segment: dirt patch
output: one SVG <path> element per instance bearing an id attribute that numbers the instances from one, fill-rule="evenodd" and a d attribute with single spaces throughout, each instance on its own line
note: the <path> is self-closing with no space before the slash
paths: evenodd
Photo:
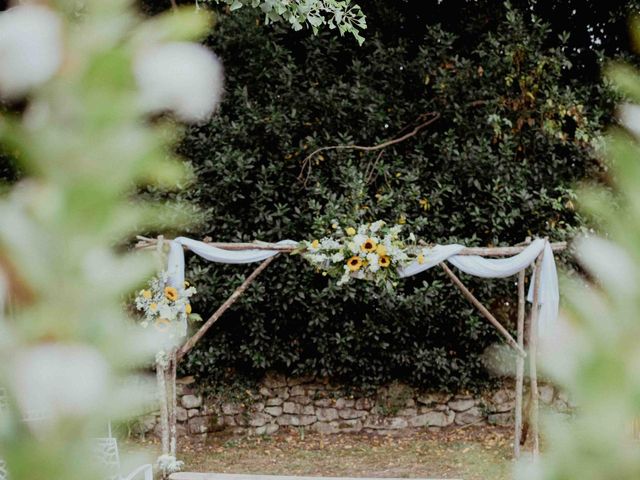
<path id="1" fill-rule="evenodd" d="M 462 478 L 466 480 L 506 480 L 511 477 L 512 459 L 512 430 L 500 427 L 480 427 L 453 428 L 437 431 L 427 431 L 394 437 L 362 434 L 323 435 L 307 433 L 302 430 L 293 430 L 268 437 L 248 437 L 212 436 L 205 445 L 183 445 L 180 458 L 185 461 L 185 470 L 203 472 L 349 477 Z M 145 444 L 147 448 L 157 449 L 157 444 Z"/>

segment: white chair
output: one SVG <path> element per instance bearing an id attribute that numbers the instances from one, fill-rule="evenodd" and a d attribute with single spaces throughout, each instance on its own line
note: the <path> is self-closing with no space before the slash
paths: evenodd
<path id="1" fill-rule="evenodd" d="M 108 438 L 99 438 L 94 440 L 94 454 L 96 459 L 103 471 L 105 476 L 105 480 L 132 480 L 137 477 L 143 478 L 145 480 L 153 480 L 153 470 L 151 464 L 142 465 L 126 476 L 121 476 L 121 467 L 116 438 L 110 437 Z M 9 480 L 8 472 L 4 461 L 0 459 L 0 480 Z"/>
<path id="2" fill-rule="evenodd" d="M 105 480 L 131 480 L 140 476 L 145 480 L 153 480 L 153 469 L 151 464 L 142 465 L 126 476 L 122 476 L 120 460 L 117 442 L 116 438 L 112 437 L 111 428 L 111 424 L 109 421 L 108 430 L 109 437 L 103 438 L 95 438 L 92 446 L 95 459 L 105 474 Z M 48 412 L 32 410 L 23 415 L 23 421 L 30 423 L 34 423 L 46 420 L 49 416 Z M 0 386 L 0 413 L 8 411 L 8 403 L 5 389 Z M 0 480 L 9 480 L 6 462 L 0 458 Z"/>
<path id="3" fill-rule="evenodd" d="M 137 477 L 144 478 L 144 480 L 153 480 L 153 468 L 151 464 L 146 464 L 137 468 L 125 476 L 122 475 L 117 440 L 115 437 L 96 438 L 93 445 L 95 458 L 99 461 L 105 475 L 105 480 L 131 480 Z"/>

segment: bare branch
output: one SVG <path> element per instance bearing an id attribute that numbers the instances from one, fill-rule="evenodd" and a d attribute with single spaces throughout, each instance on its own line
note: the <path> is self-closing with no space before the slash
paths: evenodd
<path id="1" fill-rule="evenodd" d="M 235 302 L 246 290 L 262 271 L 264 271 L 277 256 L 277 254 L 267 259 L 260 264 L 231 295 L 211 316 L 200 328 L 193 336 L 189 338 L 181 348 L 177 351 L 176 358 L 179 360 L 192 349 L 195 345 L 216 321 L 221 317 L 223 313 L 231 307 Z"/>
<path id="2" fill-rule="evenodd" d="M 510 346 L 522 357 L 526 357 L 526 354 L 523 348 L 515 341 L 511 335 L 488 310 L 468 289 L 463 283 L 447 266 L 443 261 L 440 265 L 447 275 L 458 288 L 461 292 L 480 312 L 502 335 Z"/>
<path id="3" fill-rule="evenodd" d="M 400 143 L 416 135 L 422 130 L 436 121 L 440 116 L 440 112 L 430 112 L 421 116 L 430 116 L 429 119 L 415 127 L 409 132 L 397 138 L 389 140 L 377 145 L 371 146 L 349 145 L 338 145 L 323 147 L 316 149 L 303 160 L 298 180 L 303 182 L 303 185 L 306 185 L 311 169 L 311 159 L 316 155 L 322 152 L 332 150 L 356 150 L 369 152 L 383 149 L 392 145 Z"/>

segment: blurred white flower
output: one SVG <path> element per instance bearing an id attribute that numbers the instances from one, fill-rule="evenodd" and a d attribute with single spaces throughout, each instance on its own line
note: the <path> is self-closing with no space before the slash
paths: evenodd
<path id="1" fill-rule="evenodd" d="M 358 234 L 353 237 L 353 244 L 354 242 L 357 246 L 359 248 L 361 244 L 365 242 L 366 241 L 368 237 L 366 235 L 358 233 Z"/>
<path id="2" fill-rule="evenodd" d="M 184 465 L 184 462 L 178 460 L 173 456 L 166 454 L 162 454 L 164 455 L 159 456 L 157 460 L 158 471 L 159 470 L 166 475 L 177 472 L 181 471 Z"/>
<path id="3" fill-rule="evenodd" d="M 28 349 L 15 356 L 11 370 L 14 387 L 18 403 L 24 415 L 28 416 L 33 412 L 44 412 L 52 416 L 86 415 L 100 403 L 101 399 L 106 398 L 109 369 L 107 362 L 99 352 L 92 348 L 80 345 L 46 344 Z"/>
<path id="4" fill-rule="evenodd" d="M 54 75 L 61 65 L 63 56 L 62 23 L 60 17 L 48 8 L 38 5 L 20 5 L 0 13 L 0 93 L 7 97 L 17 97 L 26 93 L 31 89 L 47 81 Z"/>
<path id="5" fill-rule="evenodd" d="M 369 270 L 372 272 L 377 272 L 379 269 L 379 256 L 375 253 L 370 253 L 366 255 L 366 258 L 369 263 Z"/>
<path id="6" fill-rule="evenodd" d="M 640 106 L 635 104 L 627 103 L 621 104 L 618 108 L 618 117 L 621 124 L 637 137 L 640 137 Z"/>
<path id="7" fill-rule="evenodd" d="M 135 76 L 141 92 L 142 107 L 151 112 L 173 111 L 183 121 L 194 122 L 205 120 L 211 115 L 220 101 L 223 90 L 223 67 L 218 58 L 209 50 L 201 45 L 188 42 L 172 42 L 147 48 L 140 52 L 134 66 Z"/>
<path id="8" fill-rule="evenodd" d="M 379 221 L 373 222 L 370 226 L 370 230 L 372 233 L 376 233 L 381 227 L 385 225 L 385 222 L 381 220 L 377 220 Z"/>
<path id="9" fill-rule="evenodd" d="M 579 238 L 576 242 L 577 256 L 580 261 L 598 280 L 610 289 L 612 293 L 620 295 L 631 295 L 635 292 L 638 278 L 634 261 L 625 250 L 613 242 L 595 236 L 587 238 Z"/>

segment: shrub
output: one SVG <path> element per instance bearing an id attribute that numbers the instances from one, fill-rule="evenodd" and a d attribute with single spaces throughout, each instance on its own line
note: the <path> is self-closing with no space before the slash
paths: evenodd
<path id="1" fill-rule="evenodd" d="M 611 100 L 603 87 L 570 78 L 571 66 L 560 43 L 540 20 L 525 21 L 519 12 L 507 6 L 494 9 L 500 19 L 486 28 L 453 33 L 436 24 L 421 27 L 417 43 L 415 31 L 388 35 L 390 19 L 372 7 L 367 13 L 369 26 L 363 48 L 325 31 L 314 37 L 261 26 L 250 11 L 221 16 L 216 32 L 207 40 L 226 63 L 227 94 L 219 115 L 210 122 L 190 129 L 180 151 L 194 166 L 198 181 L 177 198 L 201 206 L 206 219 L 186 233 L 194 238 L 209 236 L 221 241 L 241 241 L 315 238 L 328 233 L 333 219 L 351 225 L 377 219 L 403 223 L 427 242 L 496 245 L 519 243 L 528 235 L 548 236 L 553 240 L 569 239 L 584 222 L 574 210 L 573 184 L 600 172 L 595 150 L 599 126 L 607 117 Z M 267 270 L 183 364 L 183 369 L 211 382 L 235 376 L 258 375 L 270 368 L 293 374 L 328 375 L 356 386 L 371 387 L 396 379 L 422 387 L 455 389 L 477 387 L 487 380 L 480 354 L 499 337 L 436 269 L 402 283 L 393 295 L 362 282 L 339 288 L 295 257 L 282 258 Z M 239 283 L 252 267 L 214 265 L 190 256 L 190 275 L 201 291 L 196 309 L 207 316 Z M 514 321 L 513 280 L 490 281 L 464 278 L 479 298 L 485 300 L 509 328 Z M 430 112 L 437 112 L 441 118 L 408 140 L 376 152 L 345 150 L 324 152 L 313 157 L 305 170 L 302 160 L 317 147 L 338 144 L 373 145 L 411 130 Z"/>

